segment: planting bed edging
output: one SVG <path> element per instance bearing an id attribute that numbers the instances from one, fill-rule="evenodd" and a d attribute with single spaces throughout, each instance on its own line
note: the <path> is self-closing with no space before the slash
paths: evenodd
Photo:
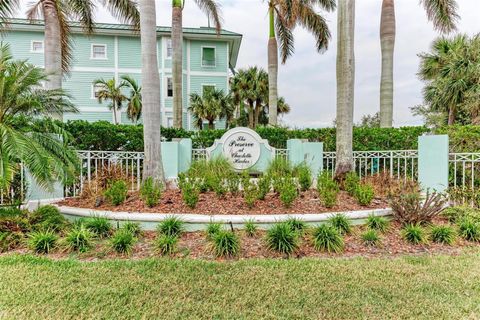
<path id="1" fill-rule="evenodd" d="M 72 220 L 88 217 L 105 217 L 115 224 L 121 224 L 128 221 L 141 223 L 140 224 L 144 230 L 155 230 L 158 223 L 169 217 L 176 217 L 184 221 L 185 225 L 187 231 L 193 231 L 204 230 L 209 222 L 214 222 L 232 226 L 241 229 L 244 225 L 246 221 L 253 221 L 260 229 L 268 229 L 272 224 L 280 222 L 290 218 L 297 218 L 302 220 L 308 224 L 313 225 L 326 222 L 330 218 L 338 214 L 343 214 L 355 224 L 363 224 L 365 220 L 369 215 L 382 216 L 391 216 L 391 208 L 376 209 L 315 214 L 285 214 L 263 215 L 212 215 L 190 214 L 170 214 L 150 213 L 128 212 L 117 212 L 62 206 L 58 206 L 59 210 L 67 219 Z"/>

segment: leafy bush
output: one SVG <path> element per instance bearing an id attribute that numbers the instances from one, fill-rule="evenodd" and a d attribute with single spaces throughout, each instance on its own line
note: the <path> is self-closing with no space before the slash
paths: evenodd
<path id="1" fill-rule="evenodd" d="M 238 173 L 234 172 L 233 172 L 229 174 L 227 178 L 227 184 L 228 190 L 231 194 L 235 195 L 239 192 L 240 182 L 240 177 Z"/>
<path id="2" fill-rule="evenodd" d="M 250 180 L 249 176 L 247 177 L 243 177 L 242 179 L 243 195 L 245 202 L 250 209 L 253 208 L 258 197 L 258 189 L 257 185 Z"/>
<path id="3" fill-rule="evenodd" d="M 19 245 L 22 242 L 23 238 L 23 234 L 19 232 L 1 231 L 0 232 L 0 253 L 8 251 L 13 249 Z"/>
<path id="4" fill-rule="evenodd" d="M 221 255 L 222 257 L 229 256 L 233 256 L 237 255 L 240 249 L 240 243 L 239 239 L 236 234 L 231 231 L 222 230 L 215 234 L 212 239 L 214 250 L 216 255 L 220 257 Z"/>
<path id="5" fill-rule="evenodd" d="M 266 171 L 266 174 L 271 177 L 280 177 L 291 176 L 293 172 L 293 168 L 291 164 L 288 160 L 288 159 L 281 157 L 275 157 L 269 164 Z"/>
<path id="6" fill-rule="evenodd" d="M 267 231 L 266 239 L 267 247 L 271 250 L 279 252 L 283 254 L 289 255 L 293 253 L 298 249 L 299 245 L 299 238 L 298 233 L 292 230 L 291 225 L 284 223 L 277 223 Z"/>
<path id="7" fill-rule="evenodd" d="M 182 198 L 184 202 L 189 208 L 194 209 L 196 206 L 198 202 L 199 198 L 199 189 L 197 185 L 197 184 L 192 181 L 188 180 L 190 181 L 186 181 L 182 187 Z"/>
<path id="8" fill-rule="evenodd" d="M 170 255 L 174 253 L 176 249 L 176 246 L 178 242 L 178 237 L 171 235 L 162 234 L 157 237 L 155 241 L 155 245 L 158 252 L 162 255 Z"/>
<path id="9" fill-rule="evenodd" d="M 480 221 L 480 211 L 466 206 L 460 206 L 456 207 L 449 207 L 443 210 L 441 214 L 443 216 L 447 218 L 450 222 L 454 223 L 460 221 L 465 218 L 469 217 L 473 219 L 476 219 Z"/>
<path id="10" fill-rule="evenodd" d="M 257 227 L 255 223 L 251 220 L 247 220 L 249 221 L 246 221 L 244 226 L 246 234 L 250 237 L 254 237 L 257 232 Z"/>
<path id="11" fill-rule="evenodd" d="M 188 180 L 196 181 L 199 185 L 199 192 L 215 191 L 220 196 L 226 193 L 227 189 L 228 179 L 235 174 L 232 166 L 226 158 L 222 157 L 217 157 L 207 160 L 199 160 L 192 163 L 186 174 Z"/>
<path id="12" fill-rule="evenodd" d="M 403 228 L 401 234 L 402 232 L 402 237 L 407 241 L 413 244 L 420 244 L 425 243 L 426 239 L 425 238 L 425 233 L 423 228 L 418 224 L 406 224 Z"/>
<path id="13" fill-rule="evenodd" d="M 116 252 L 122 254 L 130 254 L 137 239 L 134 237 L 133 233 L 129 231 L 126 229 L 118 229 L 111 237 L 109 242 L 112 249 Z"/>
<path id="14" fill-rule="evenodd" d="M 271 188 L 271 178 L 269 175 L 265 174 L 259 178 L 257 182 L 258 188 L 258 200 L 264 200 L 267 194 L 270 192 Z"/>
<path id="15" fill-rule="evenodd" d="M 422 199 L 420 193 L 412 193 L 402 194 L 391 199 L 390 204 L 392 208 L 394 219 L 403 224 L 408 224 L 427 223 L 431 222 L 433 218 L 437 217 L 442 211 L 446 201 L 443 195 L 435 192 L 431 193 L 427 192 L 425 199 Z"/>
<path id="16" fill-rule="evenodd" d="M 432 226 L 430 234 L 430 237 L 433 242 L 451 245 L 455 240 L 455 231 L 452 227 L 448 226 L 445 226 L 439 225 L 437 226 Z"/>
<path id="17" fill-rule="evenodd" d="M 306 223 L 302 220 L 298 218 L 292 217 L 291 217 L 284 221 L 285 224 L 289 225 L 292 231 L 296 232 L 300 235 L 304 233 L 307 229 L 308 227 Z"/>
<path id="18" fill-rule="evenodd" d="M 107 199 L 114 205 L 117 206 L 123 203 L 126 199 L 128 191 L 127 185 L 125 181 L 121 180 L 118 180 L 113 182 L 111 186 L 106 190 L 104 194 Z"/>
<path id="19" fill-rule="evenodd" d="M 180 219 L 176 217 L 172 216 L 168 217 L 157 225 L 157 233 L 167 235 L 179 237 L 181 234 L 184 230 L 184 222 Z"/>
<path id="20" fill-rule="evenodd" d="M 48 254 L 54 248 L 58 239 L 57 235 L 53 231 L 49 230 L 44 230 L 40 231 L 36 231 L 29 234 L 28 244 L 31 249 L 32 250 L 37 253 L 43 253 Z"/>
<path id="21" fill-rule="evenodd" d="M 372 186 L 368 184 L 359 184 L 355 192 L 355 197 L 360 205 L 363 206 L 369 206 L 372 201 L 374 197 L 374 191 L 373 186 Z"/>
<path id="22" fill-rule="evenodd" d="M 384 217 L 376 216 L 372 214 L 368 216 L 366 224 L 369 229 L 376 230 L 382 232 L 388 231 L 387 230 L 389 226 L 389 221 Z"/>
<path id="23" fill-rule="evenodd" d="M 29 232 L 31 228 L 30 222 L 28 218 L 28 211 L 21 210 L 17 209 L 4 209 L 0 211 L 0 232 L 17 232 L 22 233 Z"/>
<path id="24" fill-rule="evenodd" d="M 295 168 L 296 174 L 301 191 L 306 191 L 310 189 L 312 185 L 313 181 L 312 176 L 312 172 L 310 168 L 306 163 L 301 163 L 303 164 L 299 165 Z"/>
<path id="25" fill-rule="evenodd" d="M 344 182 L 344 190 L 348 192 L 350 196 L 355 196 L 356 190 L 360 183 L 360 179 L 356 173 L 354 172 L 348 172 L 346 175 Z"/>
<path id="26" fill-rule="evenodd" d="M 161 198 L 162 186 L 159 182 L 155 181 L 154 181 L 152 177 L 148 177 L 143 183 L 140 190 L 140 195 L 142 199 L 148 207 L 152 207 L 156 206 L 159 202 L 160 198 Z"/>
<path id="27" fill-rule="evenodd" d="M 49 230 L 57 232 L 61 230 L 68 224 L 64 216 L 60 212 L 58 208 L 52 205 L 46 205 L 40 207 L 36 210 L 30 214 L 30 221 L 33 226 L 35 230 Z"/>
<path id="28" fill-rule="evenodd" d="M 286 177 L 283 181 L 280 191 L 280 195 L 279 197 L 284 207 L 289 208 L 290 208 L 292 204 L 297 197 L 298 196 L 298 192 L 297 187 L 292 177 Z"/>
<path id="29" fill-rule="evenodd" d="M 317 190 L 321 201 L 324 206 L 328 208 L 331 208 L 336 205 L 339 188 L 336 182 L 329 176 L 328 172 L 324 172 L 318 176 L 317 181 Z"/>
<path id="30" fill-rule="evenodd" d="M 344 246 L 344 241 L 338 229 L 328 224 L 322 224 L 315 228 L 313 232 L 313 240 L 314 248 L 317 250 L 337 253 L 342 251 Z"/>
<path id="31" fill-rule="evenodd" d="M 480 242 L 480 223 L 471 218 L 466 217 L 468 218 L 464 218 L 458 223 L 459 231 L 459 235 L 466 240 L 474 242 Z"/>
<path id="32" fill-rule="evenodd" d="M 352 226 L 350 220 L 343 214 L 336 214 L 336 215 L 328 219 L 328 221 L 331 225 L 333 227 L 338 230 L 340 234 L 348 234 L 351 232 Z"/>
<path id="33" fill-rule="evenodd" d="M 142 234 L 142 230 L 140 224 L 138 223 L 127 221 L 122 225 L 121 229 L 126 231 L 127 232 L 131 233 L 134 237 L 138 237 Z"/>
<path id="34" fill-rule="evenodd" d="M 64 240 L 67 248 L 72 251 L 85 252 L 93 246 L 93 242 L 94 234 L 82 224 L 71 229 L 66 235 Z"/>
<path id="35" fill-rule="evenodd" d="M 361 235 L 363 243 L 369 246 L 375 246 L 379 244 L 380 242 L 380 238 L 376 230 L 370 229 L 366 231 Z"/>
<path id="36" fill-rule="evenodd" d="M 212 240 L 214 236 L 218 233 L 223 229 L 222 224 L 213 222 L 209 222 L 207 225 L 206 230 L 206 236 L 208 240 Z"/>
<path id="37" fill-rule="evenodd" d="M 110 222 L 107 218 L 103 217 L 100 217 L 96 216 L 98 217 L 93 217 L 83 220 L 84 226 L 100 238 L 108 237 L 111 233 L 113 228 Z"/>

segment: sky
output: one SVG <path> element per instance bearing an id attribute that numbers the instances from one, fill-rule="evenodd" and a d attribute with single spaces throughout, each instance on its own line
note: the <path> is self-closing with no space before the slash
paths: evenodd
<path id="1" fill-rule="evenodd" d="M 284 65 L 280 65 L 278 78 L 279 92 L 291 106 L 291 112 L 282 118 L 282 123 L 290 127 L 321 127 L 332 126 L 336 111 L 336 12 L 330 13 L 318 11 L 327 19 L 332 35 L 328 50 L 320 55 L 316 50 L 313 36 L 301 28 L 295 29 L 295 53 Z M 395 0 L 397 34 L 395 48 L 394 79 L 394 126 L 417 125 L 422 123 L 422 119 L 411 114 L 410 108 L 422 103 L 422 83 L 416 75 L 419 64 L 418 54 L 429 50 L 431 42 L 439 35 L 434 30 L 418 0 Z M 356 123 L 363 115 L 376 113 L 379 109 L 379 91 L 381 64 L 381 55 L 379 35 L 381 0 L 356 0 L 355 51 L 356 67 L 354 117 Z M 267 5 L 265 0 L 216 0 L 222 4 L 223 28 L 244 35 L 236 68 L 243 68 L 256 65 L 267 69 L 267 54 L 268 26 Z M 458 0 L 460 19 L 457 32 L 472 34 L 480 32 L 480 0 Z M 193 0 L 185 0 L 183 19 L 184 26 L 194 27 L 207 26 L 207 19 L 197 7 Z M 165 26 L 171 25 L 171 0 L 156 0 L 157 24 Z M 96 22 L 117 22 L 104 10 L 97 9 Z"/>

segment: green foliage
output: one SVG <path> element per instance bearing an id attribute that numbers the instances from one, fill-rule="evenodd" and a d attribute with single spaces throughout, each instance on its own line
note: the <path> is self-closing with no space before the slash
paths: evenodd
<path id="1" fill-rule="evenodd" d="M 271 188 L 271 182 L 272 184 L 271 178 L 268 174 L 264 174 L 259 178 L 257 182 L 258 190 L 258 200 L 264 200 L 267 194 L 270 192 Z"/>
<path id="2" fill-rule="evenodd" d="M 313 232 L 313 242 L 315 250 L 337 253 L 343 251 L 344 245 L 344 241 L 341 234 L 338 229 L 331 225 L 327 224 L 322 224 L 315 228 Z"/>
<path id="3" fill-rule="evenodd" d="M 284 222 L 282 223 L 277 223 L 267 231 L 266 240 L 267 247 L 271 250 L 276 251 L 280 253 L 290 255 L 296 251 L 299 247 L 299 234 L 292 229 L 291 225 Z"/>
<path id="4" fill-rule="evenodd" d="M 126 182 L 122 180 L 118 180 L 113 182 L 111 186 L 105 191 L 105 196 L 113 205 L 117 206 L 123 203 L 126 199 L 128 191 L 128 188 Z"/>
<path id="5" fill-rule="evenodd" d="M 111 248 L 116 252 L 122 254 L 130 254 L 137 239 L 135 237 L 133 233 L 126 229 L 118 229 L 112 236 L 109 241 Z"/>
<path id="6" fill-rule="evenodd" d="M 359 184 L 355 192 L 355 197 L 360 205 L 362 206 L 366 206 L 370 205 L 374 197 L 374 189 L 372 185 L 368 184 Z"/>
<path id="7" fill-rule="evenodd" d="M 223 157 L 216 157 L 209 160 L 200 160 L 193 162 L 186 174 L 186 178 L 199 184 L 200 190 L 201 192 L 214 191 L 219 195 L 225 194 L 227 190 L 228 180 L 235 173 L 229 161 Z"/>
<path id="8" fill-rule="evenodd" d="M 339 234 L 348 234 L 351 232 L 352 226 L 350 220 L 343 214 L 336 214 L 336 215 L 328 219 L 328 221 L 331 225 L 333 227 L 338 230 Z"/>
<path id="9" fill-rule="evenodd" d="M 389 221 L 384 217 L 376 216 L 372 214 L 368 216 L 366 224 L 369 229 L 376 230 L 382 232 L 388 231 L 387 230 L 389 226 Z"/>
<path id="10" fill-rule="evenodd" d="M 221 230 L 213 236 L 212 241 L 214 250 L 216 255 L 220 257 L 233 256 L 237 255 L 240 250 L 240 241 L 236 234 L 231 231 Z"/>
<path id="11" fill-rule="evenodd" d="M 336 182 L 331 178 L 329 174 L 325 171 L 318 176 L 317 181 L 317 190 L 320 200 L 325 207 L 330 208 L 336 205 L 339 188 Z"/>
<path id="12" fill-rule="evenodd" d="M 158 182 L 154 181 L 152 177 L 148 177 L 143 183 L 140 190 L 140 194 L 142 199 L 148 207 L 153 207 L 157 205 L 161 197 L 162 187 L 162 185 Z"/>
<path id="13" fill-rule="evenodd" d="M 29 234 L 28 244 L 31 250 L 37 253 L 43 253 L 48 254 L 54 248 L 58 239 L 57 235 L 53 231 L 49 230 L 42 230 L 40 231 L 36 231 Z"/>
<path id="14" fill-rule="evenodd" d="M 357 188 L 358 187 L 360 183 L 360 179 L 356 172 L 348 172 L 346 175 L 344 183 L 344 190 L 348 192 L 350 196 L 355 196 Z"/>
<path id="15" fill-rule="evenodd" d="M 296 232 L 300 235 L 304 233 L 307 229 L 308 227 L 306 223 L 302 220 L 298 218 L 292 217 L 291 217 L 284 221 L 285 224 L 289 225 L 292 231 Z"/>
<path id="16" fill-rule="evenodd" d="M 471 218 L 467 217 L 458 222 L 459 234 L 461 237 L 469 241 L 476 242 L 480 242 L 480 222 Z"/>
<path id="17" fill-rule="evenodd" d="M 199 193 L 200 193 L 198 185 L 194 182 L 190 180 L 186 180 L 183 184 L 181 189 L 183 202 L 190 208 L 193 209 L 195 208 L 198 202 L 199 198 Z"/>
<path id="18" fill-rule="evenodd" d="M 252 182 L 248 174 L 246 172 L 242 178 L 243 195 L 245 202 L 250 209 L 254 207 L 255 203 L 259 196 L 258 195 L 259 193 L 258 188 L 256 184 Z"/>
<path id="19" fill-rule="evenodd" d="M 142 230 L 140 224 L 138 223 L 127 221 L 122 225 L 121 229 L 126 231 L 127 232 L 131 233 L 134 237 L 138 237 L 142 234 Z"/>
<path id="20" fill-rule="evenodd" d="M 103 217 L 97 217 L 99 216 L 95 217 L 88 218 L 84 220 L 83 221 L 84 226 L 99 238 L 103 238 L 107 237 L 111 234 L 112 230 L 112 226 L 110 222 L 107 218 Z"/>
<path id="21" fill-rule="evenodd" d="M 251 220 L 249 220 L 245 222 L 244 228 L 246 233 L 249 237 L 254 237 L 257 232 L 257 227 L 255 223 Z"/>
<path id="22" fill-rule="evenodd" d="M 282 157 L 275 157 L 269 164 L 266 170 L 266 174 L 270 176 L 271 177 L 280 177 L 291 176 L 293 173 L 293 168 L 290 162 L 286 159 Z"/>
<path id="23" fill-rule="evenodd" d="M 229 174 L 227 178 L 227 185 L 228 191 L 232 194 L 236 195 L 239 191 L 240 183 L 240 177 L 238 173 L 234 172 L 233 172 Z"/>
<path id="24" fill-rule="evenodd" d="M 16 210 L 15 211 L 11 210 L 12 211 L 6 212 L 0 216 L 0 232 L 20 232 L 24 233 L 30 231 L 32 227 L 28 218 L 28 211 Z"/>
<path id="25" fill-rule="evenodd" d="M 210 222 L 207 224 L 206 231 L 206 236 L 208 240 L 212 240 L 214 236 L 215 235 L 220 232 L 223 228 L 221 223 Z"/>
<path id="26" fill-rule="evenodd" d="M 168 217 L 161 222 L 157 225 L 157 233 L 167 235 L 179 237 L 181 234 L 184 230 L 184 222 L 180 219 L 176 217 L 172 216 Z"/>
<path id="27" fill-rule="evenodd" d="M 430 238 L 433 242 L 445 244 L 450 245 L 455 241 L 455 235 L 456 237 L 455 231 L 451 226 L 439 225 L 437 226 L 432 226 L 430 233 Z"/>
<path id="28" fill-rule="evenodd" d="M 13 249 L 19 245 L 22 242 L 23 238 L 23 233 L 19 232 L 1 231 L 0 232 L 0 253 L 8 251 Z"/>
<path id="29" fill-rule="evenodd" d="M 57 232 L 60 231 L 68 224 L 65 218 L 60 212 L 56 206 L 50 205 L 46 205 L 40 207 L 36 210 L 30 214 L 30 221 L 33 226 L 35 230 L 49 230 Z"/>
<path id="30" fill-rule="evenodd" d="M 369 246 L 375 246 L 379 244 L 380 242 L 380 238 L 376 230 L 370 229 L 366 231 L 361 235 L 363 243 Z"/>
<path id="31" fill-rule="evenodd" d="M 407 241 L 412 244 L 421 244 L 426 242 L 425 233 L 424 229 L 418 224 L 406 224 L 401 231 L 402 237 Z"/>
<path id="32" fill-rule="evenodd" d="M 158 235 L 155 241 L 155 245 L 158 252 L 162 255 L 170 255 L 174 253 L 175 252 L 178 241 L 178 237 L 177 237 L 173 235 L 161 234 L 162 235 Z"/>
<path id="33" fill-rule="evenodd" d="M 295 167 L 295 174 L 298 178 L 298 181 L 301 191 L 306 191 L 310 189 L 312 185 L 313 181 L 312 176 L 312 172 L 310 168 L 306 163 L 303 163 Z"/>
<path id="34" fill-rule="evenodd" d="M 297 197 L 298 195 L 298 191 L 297 186 L 293 178 L 291 177 L 285 177 L 283 180 L 279 191 L 280 195 L 279 197 L 284 207 L 289 208 L 290 208 L 292 204 Z"/>
<path id="35" fill-rule="evenodd" d="M 66 236 L 64 239 L 67 249 L 72 251 L 85 252 L 93 246 L 93 242 L 94 234 L 82 224 L 79 225 L 74 227 L 66 234 Z"/>
<path id="36" fill-rule="evenodd" d="M 461 206 L 457 207 L 449 207 L 443 210 L 441 214 L 443 216 L 447 218 L 450 222 L 455 223 L 462 220 L 464 218 L 470 217 L 471 218 L 476 219 L 480 219 L 480 210 L 474 209 L 470 207 L 466 206 Z"/>

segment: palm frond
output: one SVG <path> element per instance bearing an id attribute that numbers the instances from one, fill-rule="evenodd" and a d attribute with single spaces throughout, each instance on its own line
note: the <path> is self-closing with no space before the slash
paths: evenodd
<path id="1" fill-rule="evenodd" d="M 73 17 L 74 19 L 79 21 L 82 26 L 83 30 L 88 34 L 92 34 L 94 30 L 94 13 L 96 9 L 95 3 L 93 1 L 77 0 L 67 0 L 67 5 L 69 16 Z"/>
<path id="2" fill-rule="evenodd" d="M 328 47 L 329 42 L 331 35 L 326 20 L 314 10 L 311 6 L 307 4 L 299 3 L 298 8 L 298 18 L 296 19 L 298 23 L 313 34 L 316 40 L 316 47 L 319 52 L 325 51 Z"/>
<path id="3" fill-rule="evenodd" d="M 217 31 L 217 34 L 219 34 L 221 30 L 221 26 L 223 21 L 222 15 L 221 8 L 220 4 L 216 1 L 214 0 L 194 0 L 201 11 L 203 11 L 208 17 L 213 19 L 213 22 Z"/>
<path id="4" fill-rule="evenodd" d="M 101 0 L 102 5 L 108 9 L 112 15 L 112 16 L 121 21 L 125 23 L 130 23 L 139 28 L 140 23 L 140 19 L 139 12 L 137 8 L 136 1 L 128 0 Z"/>
<path id="5" fill-rule="evenodd" d="M 5 29 L 7 25 L 6 21 L 15 14 L 19 6 L 19 0 L 1 0 L 0 3 L 0 28 L 2 32 Z"/>
<path id="6" fill-rule="evenodd" d="M 456 0 L 419 0 L 425 9 L 428 19 L 433 22 L 434 28 L 439 31 L 444 33 L 448 33 L 456 30 L 456 23 L 460 16 L 457 13 L 458 6 Z"/>
<path id="7" fill-rule="evenodd" d="M 280 55 L 282 63 L 285 63 L 288 58 L 294 53 L 294 39 L 292 29 L 289 24 L 283 16 L 279 9 L 275 7 L 275 25 L 276 35 L 279 42 L 280 50 Z"/>

